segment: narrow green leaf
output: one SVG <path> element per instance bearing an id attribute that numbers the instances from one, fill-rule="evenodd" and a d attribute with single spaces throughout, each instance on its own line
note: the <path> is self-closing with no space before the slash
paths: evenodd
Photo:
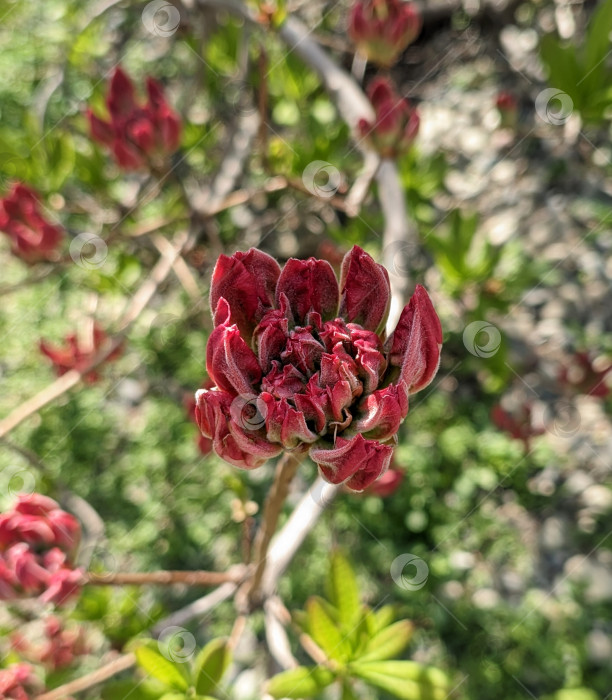
<path id="1" fill-rule="evenodd" d="M 148 646 L 143 645 L 135 649 L 135 653 L 138 665 L 152 677 L 158 680 L 168 687 L 180 690 L 187 690 L 188 684 L 184 674 L 173 662 L 166 658 L 158 651 Z"/>
<path id="2" fill-rule="evenodd" d="M 597 7 L 590 20 L 585 41 L 584 56 L 584 81 L 588 83 L 589 92 L 605 86 L 600 83 L 608 69 L 605 60 L 610 50 L 610 34 L 612 30 L 612 0 L 605 0 Z"/>
<path id="3" fill-rule="evenodd" d="M 332 555 L 328 581 L 328 591 L 330 602 L 339 610 L 339 620 L 348 632 L 356 624 L 361 611 L 358 584 L 352 568 L 346 558 L 336 551 Z"/>
<path id="4" fill-rule="evenodd" d="M 373 612 L 372 626 L 371 630 L 372 634 L 376 633 L 392 624 L 395 619 L 395 609 L 393 605 L 386 605 Z"/>
<path id="5" fill-rule="evenodd" d="M 275 698 L 302 698 L 311 697 L 319 693 L 334 681 L 335 677 L 331 671 L 322 667 L 298 667 L 298 668 L 287 671 L 277 675 L 270 680 L 267 685 L 267 692 Z"/>
<path id="6" fill-rule="evenodd" d="M 374 661 L 395 658 L 404 650 L 409 643 L 413 635 L 414 627 L 409 620 L 402 620 L 380 631 L 370 638 L 363 652 L 359 659 L 360 662 Z"/>
<path id="7" fill-rule="evenodd" d="M 448 693 L 448 680 L 446 676 L 441 670 L 431 667 L 426 667 L 412 661 L 377 661 L 375 662 L 358 662 L 351 666 L 353 673 L 370 684 L 391 693 L 402 700 L 445 700 Z"/>
<path id="8" fill-rule="evenodd" d="M 204 695 L 212 693 L 216 688 L 227 668 L 231 660 L 231 653 L 227 646 L 225 639 L 220 638 L 212 640 L 201 650 L 195 662 L 194 669 L 195 687 L 198 695 Z"/>
<path id="9" fill-rule="evenodd" d="M 346 660 L 350 653 L 350 648 L 341 631 L 336 625 L 326 609 L 322 601 L 316 597 L 311 597 L 307 603 L 307 611 L 310 635 L 326 654 L 329 658 L 337 660 Z"/>

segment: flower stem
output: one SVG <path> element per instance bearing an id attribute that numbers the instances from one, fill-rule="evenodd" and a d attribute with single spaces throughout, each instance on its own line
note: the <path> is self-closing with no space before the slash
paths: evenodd
<path id="1" fill-rule="evenodd" d="M 89 585 L 128 585 L 159 584 L 163 585 L 182 584 L 190 586 L 200 586 L 217 585 L 228 582 L 236 582 L 240 580 L 235 573 L 203 571 L 174 571 L 163 570 L 151 572 L 104 572 L 100 573 L 86 572 L 84 576 L 84 584 Z"/>
<path id="2" fill-rule="evenodd" d="M 251 606 L 260 602 L 258 599 L 262 580 L 266 565 L 267 555 L 271 539 L 276 531 L 279 517 L 289 490 L 290 485 L 303 458 L 303 455 L 292 453 L 285 453 L 278 462 L 274 481 L 266 499 L 263 512 L 262 522 L 254 540 L 255 570 L 252 578 L 247 585 L 247 600 Z"/>

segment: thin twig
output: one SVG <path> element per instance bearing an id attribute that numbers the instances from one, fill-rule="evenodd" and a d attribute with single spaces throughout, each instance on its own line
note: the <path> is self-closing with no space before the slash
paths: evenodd
<path id="1" fill-rule="evenodd" d="M 271 654 L 280 667 L 285 670 L 296 668 L 299 664 L 292 652 L 288 636 L 285 627 L 286 622 L 284 622 L 278 612 L 278 606 L 281 600 L 277 597 L 267 598 L 264 604 L 266 641 Z"/>
<path id="2" fill-rule="evenodd" d="M 150 572 L 104 572 L 100 573 L 88 572 L 84 573 L 85 585 L 114 585 L 118 586 L 127 585 L 166 585 L 183 584 L 189 586 L 215 586 L 228 582 L 238 582 L 242 579 L 234 573 L 226 572 L 168 570 Z"/>
<path id="3" fill-rule="evenodd" d="M 183 626 L 196 618 L 200 618 L 226 600 L 232 597 L 235 593 L 238 587 L 237 583 L 229 582 L 220 586 L 212 592 L 181 609 L 174 612 L 163 620 L 159 622 L 152 628 L 151 633 L 153 637 L 159 637 L 166 628 L 173 626 Z"/>
<path id="4" fill-rule="evenodd" d="M 266 566 L 268 550 L 271 540 L 277 528 L 278 520 L 288 493 L 291 482 L 296 473 L 303 456 L 292 453 L 286 453 L 278 460 L 274 481 L 268 493 L 264 507 L 261 524 L 256 536 L 254 544 L 254 556 L 255 572 L 251 580 L 247 582 L 247 589 L 246 593 L 250 606 L 259 601 L 260 587 Z"/>
<path id="5" fill-rule="evenodd" d="M 136 658 L 134 654 L 130 653 L 121 656 L 108 663 L 96 670 L 75 680 L 60 686 L 53 690 L 38 696 L 36 700 L 61 700 L 66 698 L 73 694 L 99 684 L 117 674 L 132 667 L 136 662 Z"/>

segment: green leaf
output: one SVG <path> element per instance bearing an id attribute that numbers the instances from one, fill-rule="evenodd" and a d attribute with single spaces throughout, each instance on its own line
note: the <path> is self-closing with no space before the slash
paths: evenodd
<path id="1" fill-rule="evenodd" d="M 426 667 L 412 661 L 377 661 L 375 662 L 355 663 L 350 667 L 354 674 L 370 684 L 388 692 L 403 700 L 445 700 L 448 693 L 448 681 L 446 675 L 438 669 L 431 667 Z"/>
<path id="2" fill-rule="evenodd" d="M 593 14 L 590 20 L 584 50 L 584 72 L 583 81 L 588 84 L 584 87 L 590 93 L 604 86 L 601 82 L 607 72 L 607 68 L 605 60 L 610 50 L 610 33 L 612 29 L 612 0 L 604 0 Z"/>
<path id="3" fill-rule="evenodd" d="M 194 669 L 195 687 L 198 695 L 204 695 L 209 694 L 215 691 L 231 660 L 231 654 L 225 639 L 219 639 L 211 640 L 200 652 L 195 662 Z"/>
<path id="4" fill-rule="evenodd" d="M 158 651 L 148 646 L 144 645 L 135 649 L 135 653 L 138 665 L 152 677 L 158 680 L 168 687 L 185 691 L 188 687 L 188 683 L 182 670 L 177 667 L 177 665 L 165 657 Z"/>
<path id="5" fill-rule="evenodd" d="M 376 633 L 392 624 L 395 618 L 395 609 L 393 605 L 386 605 L 373 612 L 371 617 L 372 621 L 367 623 L 372 635 Z"/>
<path id="6" fill-rule="evenodd" d="M 336 551 L 332 555 L 328 581 L 328 593 L 330 601 L 338 610 L 340 623 L 348 633 L 355 626 L 359 618 L 361 610 L 358 584 L 352 568 L 346 558 Z"/>
<path id="7" fill-rule="evenodd" d="M 302 698 L 314 696 L 320 692 L 334 681 L 335 677 L 331 671 L 322 667 L 300 667 L 281 673 L 271 679 L 267 685 L 267 692 L 275 698 Z"/>
<path id="8" fill-rule="evenodd" d="M 316 597 L 311 597 L 307 603 L 307 609 L 309 628 L 310 634 L 314 640 L 323 650 L 329 658 L 337 660 L 346 660 L 350 653 L 350 648 L 341 631 L 336 625 L 326 609 L 323 601 Z"/>
<path id="9" fill-rule="evenodd" d="M 391 659 L 399 655 L 406 647 L 409 643 L 413 635 L 414 627 L 409 620 L 402 620 L 380 631 L 370 638 L 359 660 L 360 662 L 381 660 L 386 659 Z"/>
<path id="10" fill-rule="evenodd" d="M 160 696 L 160 692 L 159 685 L 154 681 L 143 681 L 130 679 L 112 681 L 104 685 L 100 693 L 102 700 L 115 700 L 118 698 L 127 698 L 129 695 L 129 700 L 157 700 Z"/>

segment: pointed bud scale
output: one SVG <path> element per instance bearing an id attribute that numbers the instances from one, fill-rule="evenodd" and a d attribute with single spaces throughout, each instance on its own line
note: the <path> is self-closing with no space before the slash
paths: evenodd
<path id="1" fill-rule="evenodd" d="M 328 320 L 334 318 L 338 309 L 339 295 L 338 283 L 332 267 L 328 262 L 311 258 L 307 260 L 300 260 L 292 258 L 285 265 L 278 281 L 276 293 L 277 303 L 281 293 L 286 295 L 296 323 L 303 324 L 309 311 L 314 311 L 320 314 L 323 320 Z"/>
<path id="2" fill-rule="evenodd" d="M 442 331 L 439 319 L 426 291 L 421 285 L 417 285 L 416 289 L 409 302 L 403 310 L 395 330 L 387 341 L 389 352 L 389 361 L 392 366 L 401 368 L 400 379 L 406 386 L 410 394 L 416 393 L 428 385 L 436 374 L 439 365 L 442 340 Z"/>
<path id="3" fill-rule="evenodd" d="M 266 312 L 274 307 L 276 285 L 281 272 L 280 266 L 272 257 L 252 247 L 247 253 L 236 253 L 231 256 L 220 256 L 214 268 L 210 293 L 211 307 L 215 310 L 221 297 L 227 299 L 231 312 L 231 323 L 236 324 L 244 338 L 249 342 L 256 325 L 262 320 Z"/>
<path id="4" fill-rule="evenodd" d="M 346 483 L 349 488 L 356 491 L 362 491 L 379 477 L 388 467 L 393 451 L 393 447 L 371 440 L 366 440 L 359 434 L 349 440 L 338 437 L 335 447 L 329 449 L 319 448 L 312 448 L 309 455 L 318 466 L 321 473 L 325 479 L 334 484 Z"/>
<path id="5" fill-rule="evenodd" d="M 346 255 L 342 264 L 340 286 L 341 290 L 340 314 L 346 321 L 359 324 L 367 330 L 379 332 L 383 329 L 388 315 L 390 302 L 390 286 L 388 273 L 384 267 L 378 264 L 364 251 L 358 246 L 354 246 L 352 250 Z"/>
<path id="6" fill-rule="evenodd" d="M 234 395 L 252 393 L 260 380 L 262 375 L 261 369 L 254 353 L 241 336 L 237 326 L 230 323 L 230 309 L 227 301 L 221 296 L 217 308 L 216 318 L 225 315 L 225 319 L 211 333 L 207 346 L 207 373 L 220 389 Z"/>
<path id="7" fill-rule="evenodd" d="M 114 121 L 118 118 L 125 118 L 131 113 L 135 106 L 134 90 L 132 82 L 126 73 L 119 67 L 117 67 L 111 79 L 107 99 L 107 104 L 109 112 Z"/>

